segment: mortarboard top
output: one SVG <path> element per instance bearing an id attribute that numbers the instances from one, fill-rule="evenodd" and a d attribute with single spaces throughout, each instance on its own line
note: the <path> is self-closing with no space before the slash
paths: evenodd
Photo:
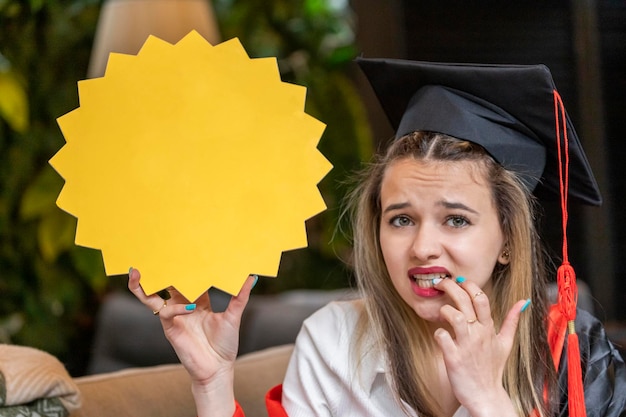
<path id="1" fill-rule="evenodd" d="M 528 186 L 542 198 L 559 198 L 559 168 L 556 136 L 554 94 L 555 85 L 548 68 L 543 65 L 488 65 L 422 62 L 393 59 L 375 59 L 357 58 L 357 62 L 369 80 L 396 134 L 396 138 L 417 130 L 435 131 L 480 144 L 502 165 L 521 174 Z M 597 184 L 570 119 L 566 114 L 569 149 L 569 197 L 579 202 L 600 206 L 602 200 Z"/>

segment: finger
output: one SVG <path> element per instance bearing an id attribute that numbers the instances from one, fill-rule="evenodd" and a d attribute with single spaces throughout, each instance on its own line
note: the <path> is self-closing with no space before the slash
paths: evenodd
<path id="1" fill-rule="evenodd" d="M 186 308 L 193 310 L 197 309 L 201 309 L 206 310 L 212 312 L 210 297 L 208 291 L 206 291 L 199 296 L 193 303 L 181 293 L 174 287 L 170 286 L 167 290 L 170 296 L 170 297 L 167 301 L 168 306 L 181 305 L 186 306 L 190 306 Z M 192 309 L 191 305 L 195 306 Z M 176 311 L 180 311 L 178 308 Z"/>
<path id="2" fill-rule="evenodd" d="M 129 273 L 128 288 L 134 295 L 137 290 L 139 287 L 140 293 L 144 296 L 146 295 L 145 294 L 141 288 L 139 282 L 140 277 L 140 273 L 139 270 L 137 270 L 131 267 L 129 270 Z"/>
<path id="3" fill-rule="evenodd" d="M 450 324 L 454 334 L 454 337 L 457 343 L 461 343 L 472 333 L 472 326 L 476 326 L 478 322 L 473 316 L 469 318 L 463 313 L 450 305 L 447 304 L 441 307 L 440 312 L 441 318 Z"/>
<path id="4" fill-rule="evenodd" d="M 226 311 L 230 313 L 234 314 L 240 317 L 242 314 L 249 300 L 249 297 L 252 289 L 256 284 L 258 280 L 258 276 L 254 275 L 250 275 L 246 280 L 239 293 L 237 296 L 233 296 L 227 307 Z"/>
<path id="5" fill-rule="evenodd" d="M 514 304 L 507 314 L 507 315 L 501 327 L 498 337 L 507 349 L 508 352 L 512 347 L 515 336 L 521 315 L 530 305 L 530 299 L 526 300 L 521 300 Z"/>
<path id="6" fill-rule="evenodd" d="M 154 311 L 158 311 L 158 315 L 162 322 L 165 328 L 167 327 L 166 322 L 172 319 L 177 316 L 194 313 L 193 312 L 197 309 L 197 305 L 194 303 L 173 304 L 164 302 L 161 308 Z"/>
<path id="7" fill-rule="evenodd" d="M 477 284 L 468 280 L 461 283 L 460 286 L 469 296 L 478 321 L 485 325 L 492 325 L 493 321 L 488 297 Z"/>
<path id="8" fill-rule="evenodd" d="M 129 271 L 128 289 L 143 303 L 146 304 L 150 297 L 146 294 L 141 286 L 140 281 L 141 275 L 139 270 L 132 268 Z"/>
<path id="9" fill-rule="evenodd" d="M 190 302 L 187 298 L 180 293 L 175 287 L 171 286 L 166 289 L 170 296 L 171 304 L 189 304 Z"/>
<path id="10" fill-rule="evenodd" d="M 450 356 L 456 352 L 457 346 L 454 340 L 449 332 L 442 328 L 438 328 L 434 333 L 434 338 L 436 342 L 439 346 L 444 356 Z"/>
<path id="11" fill-rule="evenodd" d="M 128 287 L 132 294 L 133 293 L 138 300 L 151 309 L 154 314 L 162 309 L 165 303 L 163 299 L 157 294 L 147 295 L 143 289 L 140 283 L 141 274 L 139 270 L 132 268 L 129 271 L 129 276 Z"/>
<path id="12" fill-rule="evenodd" d="M 452 301 L 454 305 L 464 316 L 466 320 L 476 319 L 477 317 L 473 304 L 468 294 L 455 279 L 444 279 L 434 287 L 445 292 Z M 458 277 L 457 280 L 465 281 L 464 277 Z"/>

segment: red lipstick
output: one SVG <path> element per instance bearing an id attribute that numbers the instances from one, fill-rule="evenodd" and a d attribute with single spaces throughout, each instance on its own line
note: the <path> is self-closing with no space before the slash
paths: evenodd
<path id="1" fill-rule="evenodd" d="M 411 282 L 411 287 L 413 291 L 417 296 L 425 298 L 431 298 L 440 296 L 445 293 L 435 288 L 434 287 L 433 279 L 448 278 L 451 276 L 449 272 L 446 268 L 435 266 L 430 267 L 417 267 L 411 268 L 408 272 L 408 277 Z"/>

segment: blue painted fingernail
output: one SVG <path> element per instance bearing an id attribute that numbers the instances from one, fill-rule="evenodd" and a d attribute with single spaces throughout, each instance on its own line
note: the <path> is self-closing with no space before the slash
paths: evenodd
<path id="1" fill-rule="evenodd" d="M 436 278 L 432 279 L 432 284 L 435 285 L 436 285 L 442 281 L 444 279 L 439 278 Z"/>
<path id="2" fill-rule="evenodd" d="M 130 267 L 129 270 L 129 275 L 132 273 L 133 267 Z"/>
<path id="3" fill-rule="evenodd" d="M 186 310 L 188 311 L 192 311 L 196 309 L 196 304 L 187 304 L 185 307 Z"/>
<path id="4" fill-rule="evenodd" d="M 455 279 L 456 283 L 460 284 L 466 281 L 466 278 L 462 277 L 463 276 L 459 276 Z"/>
<path id="5" fill-rule="evenodd" d="M 520 312 L 524 312 L 530 305 L 531 303 L 531 299 L 527 299 L 523 306 L 521 307 Z"/>
<path id="6" fill-rule="evenodd" d="M 256 285 L 258 281 L 259 278 L 258 275 L 254 274 L 253 277 L 254 275 L 254 281 L 251 289 L 253 289 Z"/>

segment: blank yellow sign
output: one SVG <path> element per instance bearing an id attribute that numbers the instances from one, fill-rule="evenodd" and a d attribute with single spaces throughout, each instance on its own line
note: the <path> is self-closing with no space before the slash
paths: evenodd
<path id="1" fill-rule="evenodd" d="M 144 290 L 151 294 L 172 285 L 192 302 L 211 286 L 236 295 L 249 274 L 276 276 L 282 252 L 307 246 L 305 221 L 327 208 L 316 186 L 332 167 L 316 147 L 326 125 L 304 113 L 306 88 L 281 81 L 275 58 L 250 59 L 237 38 L 213 47 L 194 30 L 174 45 L 151 36 L 137 55 L 111 54 L 104 77 L 78 82 L 80 107 L 57 119 L 67 143 L 49 162 L 66 181 L 57 201 L 59 207 L 78 218 L 76 244 L 101 250 L 107 275 L 125 274 L 131 266 L 141 270 Z"/>

